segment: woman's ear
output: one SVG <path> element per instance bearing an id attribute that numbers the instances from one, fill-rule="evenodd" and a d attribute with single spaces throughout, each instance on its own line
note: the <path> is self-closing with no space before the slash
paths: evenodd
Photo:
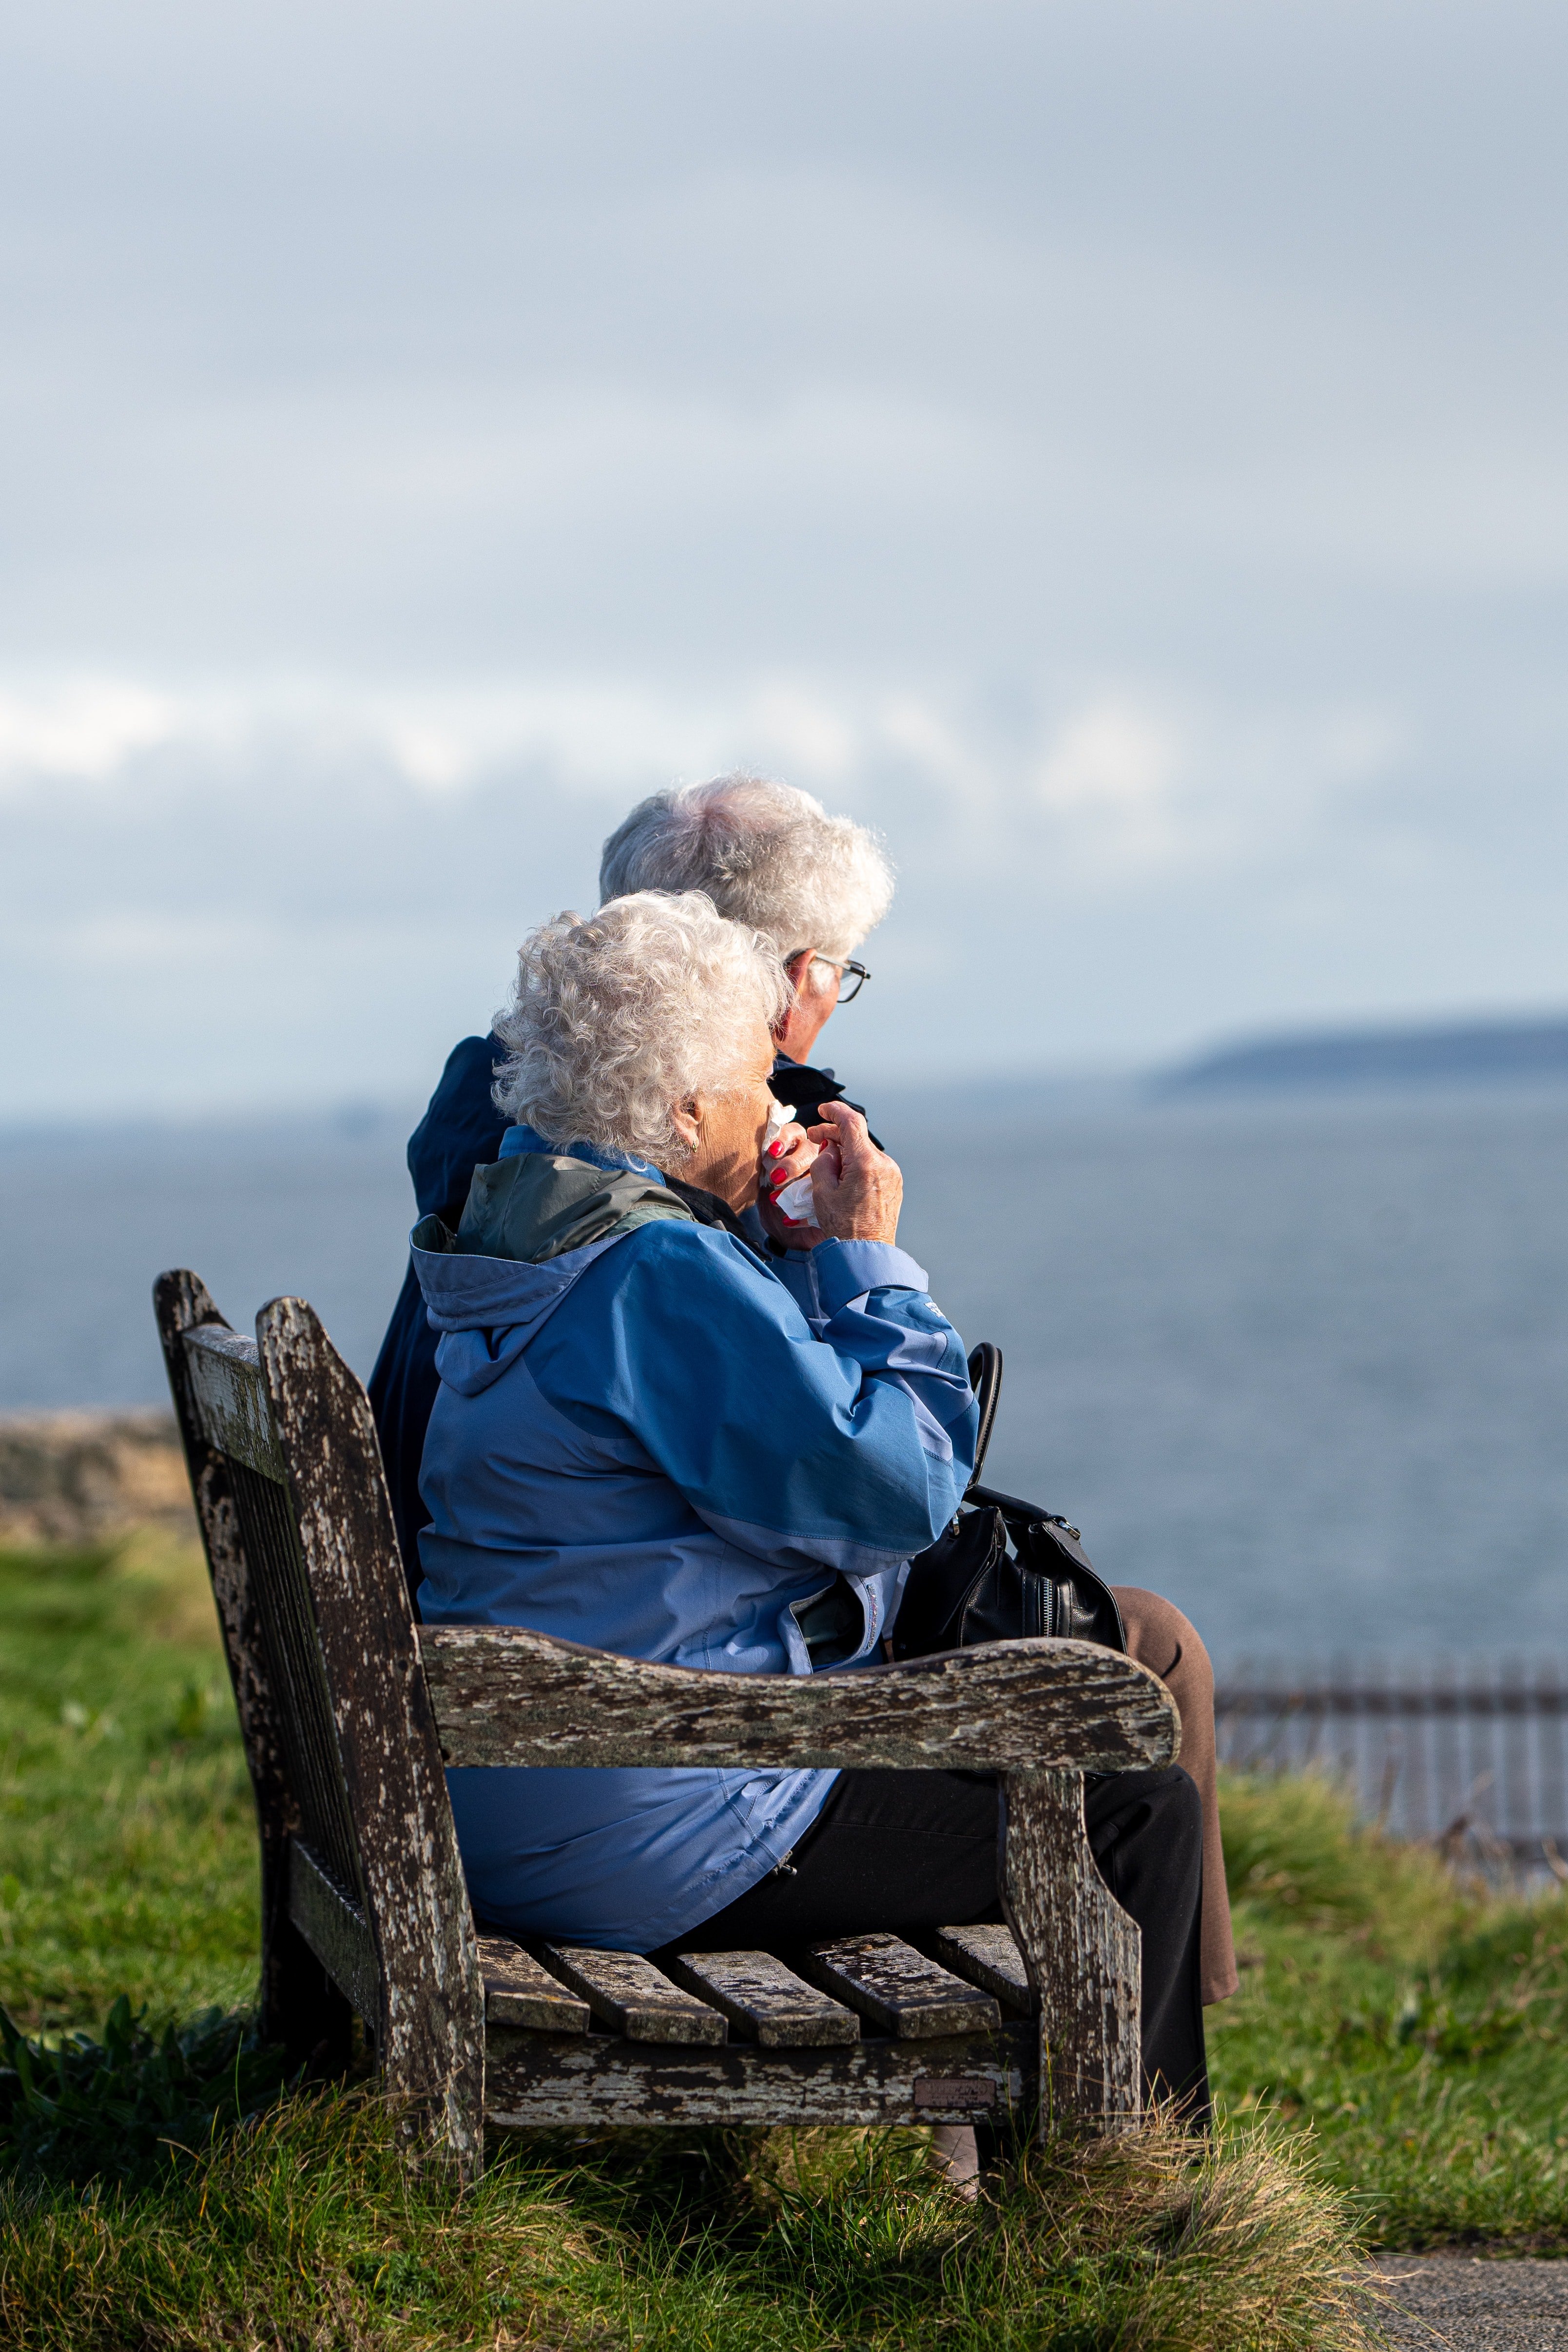
<path id="1" fill-rule="evenodd" d="M 701 1139 L 701 1108 L 700 1098 L 693 1095 L 672 1107 L 670 1114 L 671 1124 L 686 1155 L 697 1150 Z"/>

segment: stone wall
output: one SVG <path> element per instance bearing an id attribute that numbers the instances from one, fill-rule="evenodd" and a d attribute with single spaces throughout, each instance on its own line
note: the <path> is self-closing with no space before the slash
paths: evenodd
<path id="1" fill-rule="evenodd" d="M 94 1542 L 148 1522 L 195 1529 L 184 1462 L 173 1415 L 165 1410 L 101 1410 L 0 1415 L 0 1546 Z"/>

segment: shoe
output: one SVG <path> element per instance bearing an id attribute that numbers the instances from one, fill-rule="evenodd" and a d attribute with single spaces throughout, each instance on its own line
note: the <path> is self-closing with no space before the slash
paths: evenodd
<path id="1" fill-rule="evenodd" d="M 974 2128 L 967 2126 L 940 2125 L 932 2126 L 927 2162 L 956 2194 L 972 2203 L 977 2199 L 979 2188 L 979 2158 Z"/>

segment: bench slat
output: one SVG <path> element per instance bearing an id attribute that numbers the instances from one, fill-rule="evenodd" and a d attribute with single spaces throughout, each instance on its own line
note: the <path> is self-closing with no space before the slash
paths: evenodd
<path id="1" fill-rule="evenodd" d="M 1057 1767 L 1093 1772 L 1164 1766 L 1174 1755 L 1180 1724 L 1168 1691 L 1151 1673 L 1124 1655 L 1089 1643 L 1035 1637 L 842 1674 L 743 1675 L 658 1664 L 569 1643 L 522 1627 L 437 1625 L 419 1628 L 418 1643 L 447 1766 L 762 1767 L 1034 1771 Z"/>
<path id="2" fill-rule="evenodd" d="M 1005 1925 L 991 1924 L 942 1928 L 934 1935 L 938 1958 L 955 1973 L 1026 2014 L 1033 2014 L 1039 2006 L 1012 1931 Z"/>
<path id="3" fill-rule="evenodd" d="M 684 2045 L 719 2044 L 726 2040 L 725 2020 L 715 2008 L 676 1985 L 648 1960 L 636 1954 L 542 1944 L 539 1950 L 548 1970 L 585 2000 L 597 2018 L 630 2041 Z"/>
<path id="4" fill-rule="evenodd" d="M 571 1994 L 532 1956 L 506 1937 L 480 1936 L 477 1942 L 485 1996 L 487 2023 L 565 2033 L 586 2033 L 591 2020 L 586 2001 Z"/>
<path id="5" fill-rule="evenodd" d="M 874 1934 L 815 1946 L 804 1964 L 816 1983 L 847 2001 L 886 2032 L 906 2040 L 950 2036 L 1001 2026 L 1001 2014 L 995 1999 L 964 1982 L 894 1935 Z"/>
<path id="6" fill-rule="evenodd" d="M 860 2021 L 855 2012 L 799 1977 L 777 1957 L 764 1950 L 725 1953 L 685 1953 L 667 1964 L 674 1981 L 718 2009 L 744 2037 L 764 2048 L 818 2048 L 854 2042 L 860 2039 Z"/>
<path id="7" fill-rule="evenodd" d="M 540 2036 L 500 2029 L 490 2036 L 487 2058 L 487 2109 L 490 2122 L 503 2127 L 688 2125 L 745 2126 L 864 2126 L 973 2121 L 977 2114 L 1026 2119 L 1037 2098 L 1038 2033 L 1032 2022 L 1017 2021 L 995 2032 L 930 2042 L 872 2038 L 826 2049 L 768 2049 L 737 2039 L 713 2049 L 670 2050 L 601 2033 L 573 2037 Z"/>

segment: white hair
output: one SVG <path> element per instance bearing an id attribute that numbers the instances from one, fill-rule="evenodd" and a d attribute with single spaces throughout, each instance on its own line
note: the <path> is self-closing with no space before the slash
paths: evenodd
<path id="1" fill-rule="evenodd" d="M 738 772 L 702 784 L 658 792 L 636 806 L 605 844 L 600 872 L 601 899 L 607 902 L 633 890 L 705 891 L 721 914 L 768 936 L 784 959 L 810 947 L 834 961 L 846 961 L 886 913 L 893 894 L 893 874 L 879 837 L 847 817 L 829 817 L 813 795 L 780 782 Z"/>
<path id="2" fill-rule="evenodd" d="M 672 1167 L 689 1156 L 673 1124 L 672 1111 L 693 1095 L 721 1096 L 739 1081 L 756 1024 L 776 1024 L 793 996 L 772 940 L 721 916 L 701 892 L 675 895 L 647 891 L 617 898 L 587 919 L 567 911 L 532 931 L 521 949 L 511 1003 L 492 1025 L 509 1050 L 491 1091 L 498 1108 L 561 1147 L 577 1139 Z"/>

